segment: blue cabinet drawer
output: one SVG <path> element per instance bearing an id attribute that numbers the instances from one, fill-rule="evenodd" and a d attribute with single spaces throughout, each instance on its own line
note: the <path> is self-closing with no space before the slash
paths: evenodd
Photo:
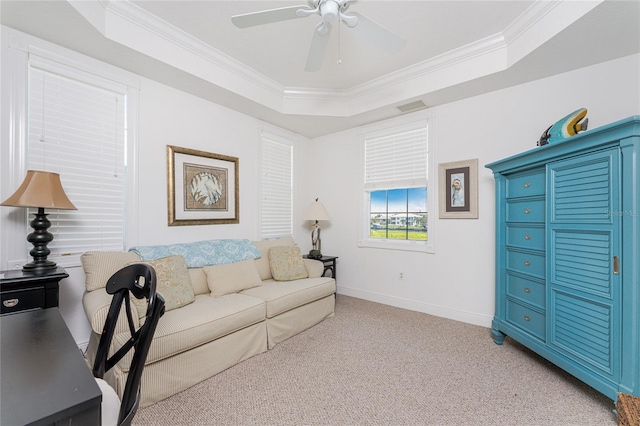
<path id="1" fill-rule="evenodd" d="M 544 283 L 525 278 L 520 276 L 508 273 L 506 274 L 507 294 L 522 301 L 536 306 L 544 310 L 546 304 L 545 301 L 545 287 Z"/>
<path id="2" fill-rule="evenodd" d="M 545 203 L 544 199 L 536 199 L 534 200 L 526 200 L 508 201 L 506 204 L 506 217 L 508 222 L 540 223 L 544 221 L 545 215 Z"/>
<path id="3" fill-rule="evenodd" d="M 507 260 L 506 264 L 508 269 L 544 279 L 545 277 L 545 257 L 543 253 L 539 254 L 515 251 L 508 249 L 506 254 Z"/>
<path id="4" fill-rule="evenodd" d="M 507 177 L 506 184 L 506 195 L 508 198 L 532 196 L 535 195 L 543 195 L 545 192 L 545 171 L 541 170 L 533 173 L 518 174 Z"/>
<path id="5" fill-rule="evenodd" d="M 510 300 L 507 300 L 506 306 L 507 320 L 510 323 L 538 338 L 544 341 L 545 337 L 545 315 L 542 314 L 526 306 Z"/>
<path id="6" fill-rule="evenodd" d="M 545 229 L 541 227 L 540 228 L 523 226 L 508 225 L 506 228 L 506 242 L 508 246 L 518 247 L 527 249 L 540 250 L 545 250 Z"/>

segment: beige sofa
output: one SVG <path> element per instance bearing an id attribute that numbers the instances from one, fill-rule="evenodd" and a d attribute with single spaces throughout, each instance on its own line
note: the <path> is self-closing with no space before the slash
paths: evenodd
<path id="1" fill-rule="evenodd" d="M 222 284 L 222 290 L 214 285 L 213 295 L 211 290 L 213 273 L 207 268 L 188 268 L 188 276 L 194 295 L 191 303 L 167 311 L 158 324 L 142 376 L 141 407 L 147 406 L 179 392 L 216 374 L 248 358 L 273 348 L 276 344 L 309 328 L 334 314 L 335 294 L 335 279 L 322 276 L 325 266 L 317 260 L 302 259 L 308 277 L 286 281 L 274 281 L 268 256 L 271 247 L 295 246 L 292 238 L 278 240 L 252 242 L 260 250 L 261 258 L 217 268 L 214 283 Z M 89 252 L 82 256 L 86 288 L 83 298 L 83 305 L 92 330 L 86 358 L 92 364 L 111 298 L 104 289 L 106 281 L 113 273 L 130 263 L 141 260 L 134 252 Z M 105 379 L 122 396 L 131 357 L 127 356 L 105 375 Z M 234 286 L 242 276 L 259 276 L 258 286 L 234 291 Z M 128 335 L 126 322 L 122 314 L 115 342 L 122 344 Z"/>

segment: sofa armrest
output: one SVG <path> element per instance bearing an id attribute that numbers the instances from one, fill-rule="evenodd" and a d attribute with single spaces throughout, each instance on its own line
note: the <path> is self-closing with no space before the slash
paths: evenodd
<path id="1" fill-rule="evenodd" d="M 111 302 L 112 296 L 106 292 L 104 288 L 89 292 L 85 292 L 83 296 L 83 307 L 92 329 L 97 335 L 101 335 L 107 317 Z M 123 309 L 119 314 L 115 332 L 117 334 L 128 330 L 126 315 Z M 130 303 L 134 319 L 137 319 L 137 312 L 134 305 Z M 135 324 L 136 328 L 141 325 Z"/>
<path id="2" fill-rule="evenodd" d="M 324 272 L 324 263 L 318 260 L 303 258 L 304 265 L 310 278 L 317 278 L 322 276 Z"/>

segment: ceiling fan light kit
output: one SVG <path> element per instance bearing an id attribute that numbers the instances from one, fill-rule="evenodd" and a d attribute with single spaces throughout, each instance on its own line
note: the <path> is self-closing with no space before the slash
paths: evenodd
<path id="1" fill-rule="evenodd" d="M 337 18 L 351 29 L 357 27 L 371 43 L 382 48 L 390 54 L 395 54 L 404 47 L 406 41 L 397 35 L 375 22 L 355 12 L 349 15 L 344 13 L 352 2 L 357 0 L 312 0 L 308 5 L 294 6 L 276 9 L 272 9 L 238 15 L 231 18 L 234 25 L 239 28 L 243 28 L 310 16 L 317 14 L 323 19 L 315 28 L 304 71 L 314 72 L 320 69 L 323 61 L 332 27 L 330 22 Z M 342 60 L 338 60 L 339 65 Z"/>

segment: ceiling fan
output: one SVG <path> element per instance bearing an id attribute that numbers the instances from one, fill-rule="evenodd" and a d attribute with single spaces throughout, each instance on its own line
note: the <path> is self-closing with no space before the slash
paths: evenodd
<path id="1" fill-rule="evenodd" d="M 236 15 L 231 18 L 234 25 L 238 27 L 243 28 L 294 19 L 307 17 L 316 14 L 323 19 L 315 28 L 304 71 L 314 72 L 319 70 L 323 61 L 332 27 L 331 22 L 337 19 L 351 28 L 357 27 L 370 42 L 380 47 L 389 53 L 394 54 L 401 50 L 406 41 L 379 24 L 364 16 L 355 12 L 348 14 L 343 13 L 348 9 L 349 5 L 358 0 L 311 0 L 308 5 L 293 6 Z"/>

